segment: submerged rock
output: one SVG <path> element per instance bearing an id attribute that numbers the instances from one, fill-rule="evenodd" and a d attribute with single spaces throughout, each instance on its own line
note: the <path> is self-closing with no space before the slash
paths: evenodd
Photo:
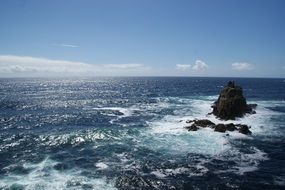
<path id="1" fill-rule="evenodd" d="M 214 102 L 214 105 L 212 106 L 213 110 L 213 114 L 220 118 L 225 120 L 234 119 L 237 117 L 241 117 L 246 113 L 254 113 L 253 109 L 257 106 L 255 105 L 249 105 L 246 103 L 246 99 L 243 95 L 243 92 L 241 87 L 240 86 L 236 86 L 234 82 L 233 81 L 229 81 L 228 83 L 220 93 L 218 100 Z"/>

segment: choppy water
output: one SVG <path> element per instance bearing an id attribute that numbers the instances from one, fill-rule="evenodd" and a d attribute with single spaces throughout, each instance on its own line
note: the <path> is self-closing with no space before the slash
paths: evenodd
<path id="1" fill-rule="evenodd" d="M 233 122 L 251 125 L 252 136 L 246 136 L 236 132 L 218 133 L 210 129 L 202 129 L 196 132 L 189 132 L 184 129 L 185 123 L 179 121 L 196 118 L 209 118 L 215 122 L 223 122 L 212 116 L 206 116 L 211 110 L 210 106 L 217 97 L 218 93 L 229 79 L 225 78 L 154 78 L 116 78 L 72 79 L 0 79 L 0 189 L 141 189 L 285 189 L 285 83 L 283 79 L 234 79 L 242 87 L 249 103 L 258 103 L 257 114 L 248 116 Z"/>

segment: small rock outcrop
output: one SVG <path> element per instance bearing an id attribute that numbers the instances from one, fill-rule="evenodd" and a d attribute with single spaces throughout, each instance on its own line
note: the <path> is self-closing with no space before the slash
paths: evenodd
<path id="1" fill-rule="evenodd" d="M 246 103 L 246 99 L 243 95 L 243 92 L 241 87 L 235 85 L 234 81 L 229 81 L 228 83 L 220 93 L 218 100 L 214 102 L 214 105 L 212 106 L 213 110 L 213 114 L 220 118 L 224 120 L 234 119 L 237 117 L 242 117 L 244 114 L 249 113 L 255 113 L 253 109 L 257 106 L 255 105 L 249 105 Z"/>
<path id="2" fill-rule="evenodd" d="M 251 135 L 253 133 L 248 129 L 250 128 L 246 125 L 239 125 L 239 129 L 238 129 L 240 133 L 248 135 Z"/>
<path id="3" fill-rule="evenodd" d="M 194 124 L 193 124 L 189 126 L 184 127 L 189 131 L 197 131 L 198 129 L 198 127 Z"/>
<path id="4" fill-rule="evenodd" d="M 188 124 L 192 124 L 189 126 L 184 127 L 189 131 L 196 131 L 200 128 L 203 128 L 208 127 L 213 128 L 215 125 L 216 124 L 210 121 L 211 120 L 203 119 L 199 120 L 195 119 L 196 120 L 187 120 L 186 123 Z"/>
<path id="5" fill-rule="evenodd" d="M 187 120 L 186 123 L 192 123 L 196 125 L 196 126 L 203 127 L 207 127 L 215 125 L 216 124 L 207 119 L 203 119 L 199 120 L 195 119 L 196 120 Z"/>
<path id="6" fill-rule="evenodd" d="M 191 125 L 183 127 L 189 131 L 196 131 L 202 128 L 206 128 L 206 127 L 214 129 L 215 132 L 219 132 L 224 133 L 227 131 L 238 131 L 238 132 L 246 135 L 250 135 L 252 134 L 250 130 L 249 129 L 250 127 L 246 125 L 242 124 L 235 124 L 231 123 L 227 124 L 221 124 L 223 123 L 216 124 L 209 120 L 205 119 L 200 120 L 194 119 L 196 120 L 187 120 L 186 123 Z"/>

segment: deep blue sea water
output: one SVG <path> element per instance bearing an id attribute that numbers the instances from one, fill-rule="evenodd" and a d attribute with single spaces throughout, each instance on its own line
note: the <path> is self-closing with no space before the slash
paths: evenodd
<path id="1" fill-rule="evenodd" d="M 143 189 L 285 189 L 285 79 L 254 79 L 234 78 L 236 84 L 241 85 L 248 102 L 258 104 L 255 114 L 246 116 L 236 121 L 221 121 L 213 116 L 206 116 L 211 110 L 211 105 L 217 98 L 220 91 L 230 78 L 219 78 L 131 77 L 116 77 L 112 78 L 45 79 L 0 79 L 0 189 Z M 183 128 L 187 119 L 207 118 L 217 123 L 242 123 L 251 126 L 252 135 L 248 136 L 235 132 L 219 133 L 207 128 L 193 132 L 189 132 Z"/>

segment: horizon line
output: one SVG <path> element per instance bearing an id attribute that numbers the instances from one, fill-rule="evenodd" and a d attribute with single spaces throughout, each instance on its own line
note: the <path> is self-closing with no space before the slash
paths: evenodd
<path id="1" fill-rule="evenodd" d="M 250 77 L 246 77 L 240 76 L 242 77 L 234 76 L 236 77 L 224 76 L 174 76 L 170 75 L 160 76 L 155 75 L 151 76 L 119 76 L 121 75 L 113 76 L 109 76 L 105 75 L 107 76 L 40 76 L 42 77 L 36 76 L 32 76 L 28 77 L 24 76 L 14 77 L 1 77 L 0 75 L 0 79 L 63 79 L 82 78 L 232 78 L 243 79 L 241 78 L 248 79 L 285 79 L 285 77 L 258 77 L 260 76 L 255 77 L 255 76 Z"/>

